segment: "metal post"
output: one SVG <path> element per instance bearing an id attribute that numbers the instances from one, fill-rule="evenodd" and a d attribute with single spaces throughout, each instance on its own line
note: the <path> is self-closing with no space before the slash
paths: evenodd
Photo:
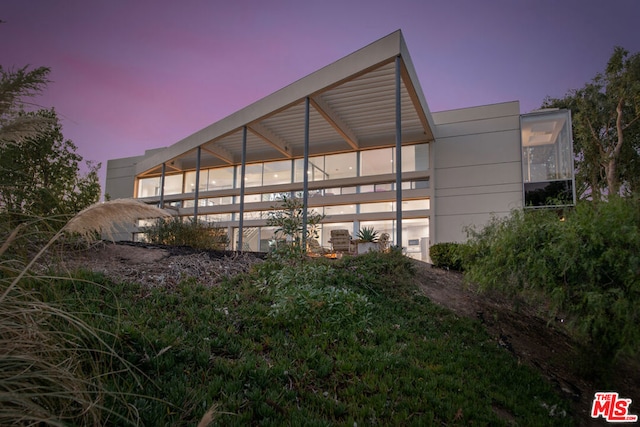
<path id="1" fill-rule="evenodd" d="M 307 214 L 308 202 L 308 178 L 309 156 L 309 127 L 310 105 L 310 101 L 309 97 L 305 97 L 305 112 L 304 135 L 304 149 L 303 172 L 304 173 L 303 180 L 303 206 L 302 237 L 302 248 L 306 250 L 307 230 L 307 222 L 308 218 Z"/>
<path id="2" fill-rule="evenodd" d="M 162 209 L 164 209 L 164 193 L 165 181 L 166 167 L 166 163 L 162 163 L 161 175 L 160 190 L 160 206 L 158 206 Z"/>
<path id="3" fill-rule="evenodd" d="M 241 167 L 240 180 L 240 192 L 239 215 L 238 240 L 238 246 L 237 250 L 243 252 L 243 232 L 244 206 L 245 184 L 246 162 L 247 129 L 245 125 L 243 128 L 242 143 Z"/>
<path id="4" fill-rule="evenodd" d="M 200 178 L 201 156 L 201 148 L 200 146 L 197 148 L 196 167 L 195 193 L 194 202 L 194 222 L 197 222 L 198 218 L 199 193 Z"/>
<path id="5" fill-rule="evenodd" d="M 396 245 L 400 248 L 402 248 L 402 163 L 401 150 L 402 146 L 401 123 L 401 59 L 398 55 L 395 62 L 396 68 L 396 124 L 396 132 L 395 163 L 396 171 Z"/>

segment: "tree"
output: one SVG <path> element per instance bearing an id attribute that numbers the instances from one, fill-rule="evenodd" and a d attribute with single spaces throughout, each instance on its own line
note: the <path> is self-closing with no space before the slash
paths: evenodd
<path id="1" fill-rule="evenodd" d="M 615 47 L 604 73 L 598 73 L 595 78 L 581 89 L 573 90 L 560 99 L 546 98 L 543 107 L 569 108 L 572 112 L 574 148 L 576 156 L 576 180 L 582 198 L 590 197 L 594 200 L 599 200 L 609 194 L 640 193 L 640 52 L 632 55 L 621 47 Z"/>
<path id="2" fill-rule="evenodd" d="M 64 220 L 100 199 L 100 187 L 97 173 L 100 165 L 87 162 L 88 173 L 80 174 L 81 156 L 76 153 L 76 146 L 69 140 L 64 139 L 56 112 L 52 109 L 20 114 L 17 119 L 27 118 L 24 122 L 39 122 L 48 124 L 45 129 L 41 129 L 37 134 L 0 147 L 0 212 L 6 215 L 11 226 L 24 221 L 28 217 L 50 218 L 61 216 Z"/>
<path id="3" fill-rule="evenodd" d="M 277 227 L 274 233 L 277 239 L 284 238 L 290 241 L 291 245 L 302 250 L 303 242 L 307 237 L 312 238 L 317 238 L 319 225 L 325 216 L 312 210 L 308 211 L 303 204 L 302 199 L 291 197 L 283 196 L 279 206 L 271 208 L 275 210 L 268 212 L 267 225 Z M 307 214 L 306 223 L 306 231 L 304 225 L 304 219 L 305 213 Z"/>
<path id="4" fill-rule="evenodd" d="M 5 70 L 0 66 L 0 149 L 7 145 L 19 142 L 26 138 L 34 136 L 51 124 L 47 117 L 22 114 L 27 104 L 26 99 L 33 97 L 41 92 L 48 82 L 47 77 L 51 69 L 44 67 L 40 67 L 31 71 L 27 71 L 27 66 L 15 71 Z"/>

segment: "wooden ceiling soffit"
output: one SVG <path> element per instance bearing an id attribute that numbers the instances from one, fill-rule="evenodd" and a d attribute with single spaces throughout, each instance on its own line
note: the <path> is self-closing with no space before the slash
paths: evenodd
<path id="1" fill-rule="evenodd" d="M 222 147 L 216 145 L 212 142 L 201 146 L 202 150 L 203 150 L 220 159 L 229 164 L 234 164 L 234 158 L 233 153 L 227 150 Z"/>
<path id="2" fill-rule="evenodd" d="M 293 155 L 290 147 L 286 140 L 282 138 L 265 126 L 259 123 L 254 123 L 246 127 L 252 132 L 252 133 L 266 142 L 272 146 L 282 154 L 288 158 L 292 158 Z"/>
<path id="3" fill-rule="evenodd" d="M 357 137 L 355 134 L 336 112 L 325 102 L 321 95 L 318 95 L 310 98 L 310 102 L 319 113 L 345 140 L 351 147 L 352 149 L 357 150 L 359 147 L 359 142 Z"/>
<path id="4" fill-rule="evenodd" d="M 428 141 L 432 141 L 434 138 L 425 113 L 423 109 L 418 95 L 412 83 L 411 79 L 404 63 L 402 61 L 401 72 L 401 76 L 402 80 L 416 112 L 424 129 Z"/>
<path id="5" fill-rule="evenodd" d="M 178 172 L 182 171 L 182 161 L 179 159 L 173 158 L 175 159 L 170 160 L 166 162 L 166 171 L 169 172 L 173 171 Z"/>

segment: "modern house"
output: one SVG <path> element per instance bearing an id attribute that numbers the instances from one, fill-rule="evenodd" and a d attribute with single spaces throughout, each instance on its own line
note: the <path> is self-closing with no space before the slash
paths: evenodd
<path id="1" fill-rule="evenodd" d="M 297 81 L 166 148 L 153 149 L 140 156 L 109 160 L 105 191 L 112 199 L 132 197 L 173 210 L 175 215 L 209 221 L 227 228 L 232 250 L 267 251 L 275 231 L 266 225 L 268 214 L 285 194 L 301 197 L 308 208 L 325 215 L 320 232 L 320 242 L 327 247 L 331 229 L 349 229 L 354 236 L 365 226 L 390 235 L 391 245 L 401 245 L 410 256 L 427 261 L 429 244 L 466 240 L 465 226 L 485 224 L 492 216 L 507 215 L 512 209 L 556 203 L 569 205 L 575 200 L 570 113 L 562 110 L 543 111 L 521 115 L 518 101 L 439 112 L 430 112 L 401 32 L 397 31 Z M 134 223 L 120 238 L 135 239 L 137 229 Z"/>

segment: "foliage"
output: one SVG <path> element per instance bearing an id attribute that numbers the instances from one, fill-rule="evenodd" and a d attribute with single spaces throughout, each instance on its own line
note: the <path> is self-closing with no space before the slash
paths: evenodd
<path id="1" fill-rule="evenodd" d="M 46 117 L 39 115 L 31 115 L 23 114 L 27 103 L 25 99 L 33 97 L 41 92 L 48 82 L 47 77 L 51 69 L 44 67 L 40 67 L 30 71 L 25 67 L 15 70 L 6 70 L 0 65 L 0 150 L 8 145 L 18 143 L 29 137 L 33 137 L 50 125 L 50 120 Z"/>
<path id="2" fill-rule="evenodd" d="M 121 358 L 109 343 L 115 337 L 92 326 L 72 311 L 61 308 L 55 299 L 45 301 L 32 290 L 38 287 L 47 289 L 58 280 L 65 280 L 46 274 L 38 274 L 31 270 L 34 264 L 44 252 L 64 234 L 71 231 L 85 235 L 102 227 L 105 221 L 113 222 L 115 218 L 95 214 L 90 222 L 82 221 L 70 222 L 53 236 L 26 266 L 10 255 L 9 247 L 20 242 L 19 235 L 28 232 L 27 227 L 33 224 L 21 223 L 1 241 L 0 252 L 0 373 L 0 425 L 135 425 L 135 414 L 129 412 L 130 407 L 120 389 L 105 386 L 111 376 L 125 375 L 136 384 L 136 374 L 129 363 Z M 131 213 L 143 212 L 148 216 L 158 213 L 152 208 L 122 204 L 117 220 L 127 220 Z M 83 212 L 79 215 L 99 213 L 104 204 Z M 86 315 L 82 296 L 74 308 Z M 105 321 L 118 325 L 115 318 L 100 318 Z M 118 365 L 118 372 L 114 372 L 113 365 Z"/>
<path id="3" fill-rule="evenodd" d="M 56 113 L 52 110 L 41 110 L 35 113 L 27 113 L 32 116 L 39 116 L 50 120 L 51 125 L 44 131 L 19 143 L 8 145 L 0 150 L 0 209 L 8 218 L 10 223 L 14 225 L 31 217 L 67 219 L 98 200 L 100 195 L 100 187 L 97 172 L 100 166 L 87 163 L 88 171 L 84 176 L 80 172 L 81 156 L 75 153 L 76 147 L 70 140 L 64 140 Z"/>
<path id="4" fill-rule="evenodd" d="M 157 219 L 154 225 L 142 229 L 148 242 L 156 244 L 160 244 L 178 246 L 188 246 L 200 249 L 205 249 L 224 250 L 228 245 L 228 237 L 225 229 L 216 226 L 212 223 L 193 219 L 184 220 L 178 217 L 162 218 Z"/>
<path id="5" fill-rule="evenodd" d="M 430 257 L 435 267 L 446 269 L 451 269 L 457 271 L 462 271 L 463 269 L 462 261 L 463 257 L 462 252 L 464 248 L 463 244 L 451 242 L 445 242 L 439 243 L 430 246 Z"/>
<path id="6" fill-rule="evenodd" d="M 115 422 L 133 425 L 131 414 L 126 414 L 126 401 L 123 396 L 106 388 L 104 382 L 105 378 L 113 374 L 112 364 L 118 357 L 92 327 L 72 313 L 58 308 L 54 304 L 41 301 L 38 296 L 22 287 L 12 287 L 7 294 L 9 280 L 3 277 L 0 282 L 0 333 L 0 425 L 103 425 Z M 23 286 L 30 286 L 34 283 L 28 280 Z"/>
<path id="7" fill-rule="evenodd" d="M 256 271 L 208 289 L 189 279 L 176 288 L 145 288 L 135 284 L 113 283 L 98 275 L 82 276 L 95 284 L 76 281 L 57 282 L 38 288 L 45 298 L 62 302 L 72 311 L 81 306 L 87 321 L 117 337 L 116 347 L 123 357 L 144 372 L 142 396 L 132 395 L 128 404 L 140 413 L 140 425 L 194 426 L 206 411 L 210 414 L 211 425 L 437 425 L 446 424 L 503 425 L 507 423 L 492 408 L 498 406 L 523 425 L 572 425 L 565 411 L 569 405 L 558 398 L 543 380 L 496 344 L 475 320 L 462 319 L 432 303 L 412 283 L 412 261 L 396 250 L 334 260 L 312 259 L 292 268 L 289 264 Z M 124 391 L 132 389 L 131 379 L 125 375 L 108 380 L 110 385 Z M 122 322 L 115 324 L 108 319 L 118 315 Z M 544 407 L 556 407 L 553 417 Z"/>
<path id="8" fill-rule="evenodd" d="M 550 211 L 514 211 L 510 217 L 494 220 L 480 232 L 470 230 L 470 254 L 465 261 L 466 274 L 469 280 L 478 283 L 484 288 L 496 288 L 504 292 L 542 299 L 550 304 L 550 317 L 562 312 L 570 316 L 570 324 L 579 338 L 585 339 L 598 355 L 608 361 L 620 354 L 637 354 L 640 349 L 640 317 L 636 308 L 640 302 L 640 203 L 635 199 L 613 198 L 605 203 L 580 202 L 573 210 L 561 214 Z"/>
<path id="9" fill-rule="evenodd" d="M 620 47 L 616 47 L 603 73 L 598 73 L 595 78 L 581 89 L 573 90 L 560 99 L 546 99 L 543 106 L 566 108 L 572 110 L 572 117 L 577 189 L 579 197 L 600 200 L 603 195 L 624 192 L 638 194 L 640 190 L 640 53 L 629 55 L 628 51 Z"/>
<path id="10" fill-rule="evenodd" d="M 324 215 L 318 213 L 313 210 L 307 210 L 303 204 L 303 200 L 299 198 L 283 196 L 279 205 L 272 207 L 273 210 L 268 213 L 267 226 L 276 227 L 275 234 L 275 240 L 284 239 L 293 246 L 298 248 L 303 251 L 303 240 L 310 238 L 317 238 L 319 224 L 324 219 Z M 306 230 L 304 225 L 305 219 L 306 215 Z"/>
<path id="11" fill-rule="evenodd" d="M 375 228 L 371 227 L 364 227 L 359 230 L 359 231 L 357 236 L 360 241 L 365 242 L 371 242 L 373 243 L 377 241 L 379 232 L 373 229 Z"/>

